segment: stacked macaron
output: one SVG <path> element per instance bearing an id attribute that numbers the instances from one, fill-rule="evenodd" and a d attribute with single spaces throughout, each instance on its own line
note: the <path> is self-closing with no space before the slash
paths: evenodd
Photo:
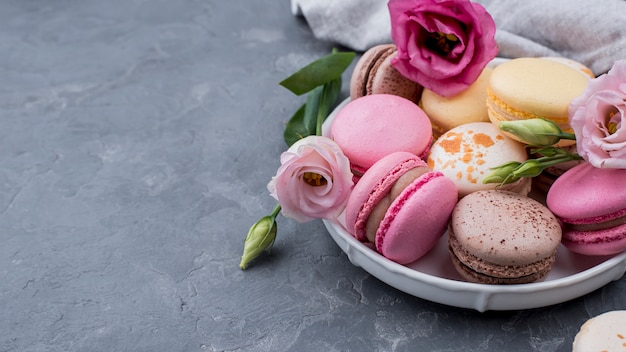
<path id="1" fill-rule="evenodd" d="M 460 200 L 453 211 L 449 229 L 449 248 L 453 264 L 462 277 L 471 282 L 491 284 L 517 284 L 534 282 L 542 279 L 548 274 L 556 258 L 556 251 L 561 239 L 561 229 L 558 221 L 549 209 L 533 199 L 512 192 L 492 190 L 475 192 Z"/>
<path id="2" fill-rule="evenodd" d="M 562 176 L 558 178 L 550 188 L 547 195 L 547 205 L 563 224 L 563 244 L 573 252 L 590 255 L 610 255 L 626 251 L 626 169 L 616 169 L 596 168 L 587 163 L 582 163 L 565 172 Z"/>
<path id="3" fill-rule="evenodd" d="M 487 102 L 489 119 L 497 126 L 501 121 L 515 121 L 541 117 L 555 122 L 563 131 L 572 132 L 568 119 L 568 108 L 571 101 L 582 93 L 590 78 L 568 64 L 545 58 L 519 58 L 508 61 L 497 66 L 490 77 L 487 92 Z M 574 141 L 562 140 L 561 145 L 572 145 Z M 515 140 L 515 136 L 509 135 Z"/>
<path id="4" fill-rule="evenodd" d="M 353 189 L 346 208 L 346 223 L 349 229 L 358 240 L 374 244 L 377 251 L 387 258 L 402 264 L 408 264 L 418 259 L 431 250 L 444 233 L 453 208 L 457 200 L 457 192 L 454 184 L 441 173 L 430 170 L 425 162 L 410 152 L 396 152 L 388 155 L 377 162 L 367 171 Z"/>

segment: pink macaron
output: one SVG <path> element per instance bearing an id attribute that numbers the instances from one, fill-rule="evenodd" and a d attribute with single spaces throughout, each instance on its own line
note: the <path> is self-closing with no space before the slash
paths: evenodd
<path id="1" fill-rule="evenodd" d="M 591 164 L 584 162 L 568 170 L 553 183 L 548 192 L 546 200 L 549 209 L 559 218 L 563 225 L 563 245 L 574 252 L 589 255 L 610 255 L 626 251 L 626 169 L 595 168 Z"/>
<path id="2" fill-rule="evenodd" d="M 446 230 L 453 209 L 458 199 L 456 187 L 453 182 L 440 173 L 431 171 L 424 161 L 410 152 L 396 152 L 384 157 L 372 166 L 355 186 L 348 201 L 346 209 L 346 224 L 351 233 L 360 241 L 373 243 L 377 251 L 387 258 L 401 264 L 407 264 L 415 261 L 431 250 Z"/>
<path id="3" fill-rule="evenodd" d="M 387 94 L 375 94 L 365 96 L 351 101 L 339 110 L 332 123 L 330 130 L 330 136 L 341 148 L 350 161 L 351 168 L 355 176 L 359 177 L 376 162 L 385 156 L 394 152 L 402 151 L 409 152 L 424 159 L 428 152 L 432 139 L 432 126 L 428 118 L 421 108 L 415 103 L 399 96 Z"/>

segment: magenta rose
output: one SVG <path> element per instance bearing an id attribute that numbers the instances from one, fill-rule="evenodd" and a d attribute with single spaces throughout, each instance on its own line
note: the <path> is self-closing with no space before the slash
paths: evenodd
<path id="1" fill-rule="evenodd" d="M 338 216 L 344 209 L 353 184 L 349 161 L 337 144 L 329 138 L 318 136 L 309 136 L 296 142 L 285 152 L 280 156 L 281 165 L 267 187 L 273 197 L 278 201 L 282 208 L 283 215 L 299 222 L 304 222 L 319 218 L 324 219 L 332 219 Z"/>
<path id="2" fill-rule="evenodd" d="M 390 0 L 388 4 L 391 20 L 391 38 L 398 48 L 397 57 L 392 60 L 392 65 L 403 75 L 442 96 L 452 96 L 464 90 L 478 78 L 484 68 L 498 54 L 498 47 L 495 41 L 495 22 L 483 6 L 468 0 Z"/>
<path id="3" fill-rule="evenodd" d="M 591 80 L 581 95 L 571 101 L 569 108 L 569 121 L 576 137 L 578 154 L 595 167 L 600 168 L 615 168 L 626 169 L 626 104 L 626 60 L 616 61 L 609 72 Z"/>

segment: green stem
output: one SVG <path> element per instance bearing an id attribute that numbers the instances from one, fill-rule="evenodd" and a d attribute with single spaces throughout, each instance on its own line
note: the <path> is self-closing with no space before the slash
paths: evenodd
<path id="1" fill-rule="evenodd" d="M 326 92 L 327 86 L 328 85 L 324 85 L 320 99 L 319 106 L 317 113 L 316 126 L 316 135 L 321 137 L 322 133 L 322 126 L 324 121 L 327 116 L 326 106 L 327 104 L 326 100 L 327 96 Z"/>
<path id="2" fill-rule="evenodd" d="M 270 214 L 269 216 L 272 218 L 276 218 L 276 217 L 279 213 L 281 210 L 281 205 L 279 204 L 278 203 Z"/>
<path id="3" fill-rule="evenodd" d="M 569 140 L 576 140 L 575 134 L 572 133 L 562 132 L 561 133 L 557 135 L 562 139 Z"/>

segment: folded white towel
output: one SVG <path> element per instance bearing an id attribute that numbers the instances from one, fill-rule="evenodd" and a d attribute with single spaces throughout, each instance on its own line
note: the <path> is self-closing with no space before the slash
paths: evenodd
<path id="1" fill-rule="evenodd" d="M 527 0 L 523 1 L 503 0 L 475 0 L 484 6 L 493 17 L 497 27 L 496 37 L 500 50 L 498 55 L 510 58 L 532 56 L 563 56 L 580 62 L 587 66 L 596 74 L 605 73 L 618 59 L 626 59 L 626 1 L 622 0 Z M 292 12 L 296 15 L 304 16 L 316 38 L 342 45 L 357 51 L 363 51 L 374 45 L 391 42 L 390 35 L 390 23 L 386 0 L 291 0 Z"/>

